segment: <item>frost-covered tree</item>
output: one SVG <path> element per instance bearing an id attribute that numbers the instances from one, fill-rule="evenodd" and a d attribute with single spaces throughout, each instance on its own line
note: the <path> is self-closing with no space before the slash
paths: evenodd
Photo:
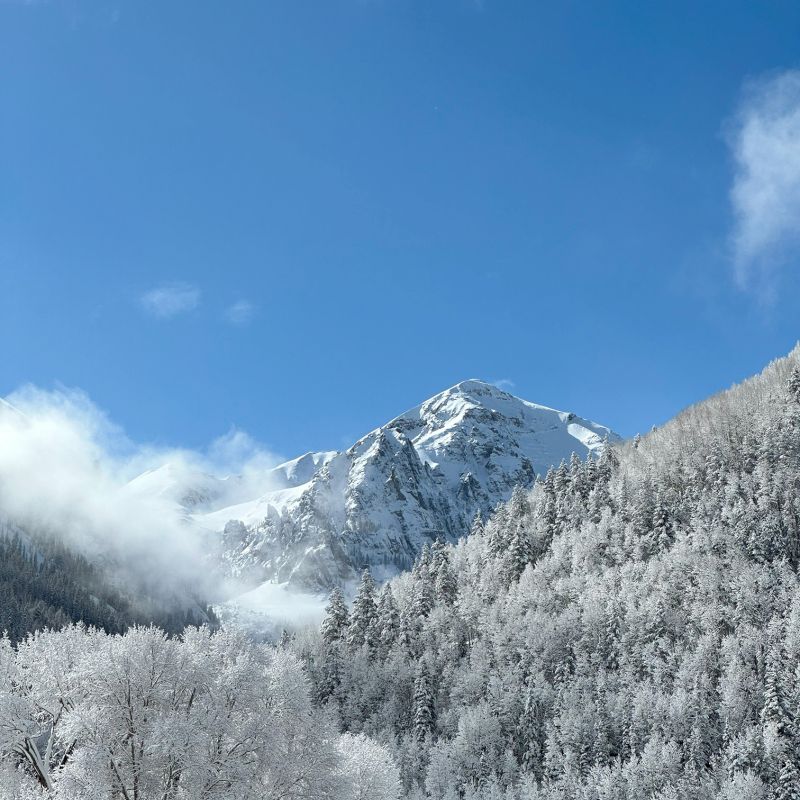
<path id="1" fill-rule="evenodd" d="M 380 593 L 378 602 L 374 637 L 381 654 L 386 657 L 399 637 L 400 618 L 399 613 L 390 584 L 385 584 Z"/>
<path id="2" fill-rule="evenodd" d="M 343 762 L 343 771 L 347 784 L 347 800 L 398 800 L 402 789 L 398 770 L 387 747 L 367 738 L 362 734 L 355 736 L 346 733 L 338 739 L 338 749 Z"/>
<path id="3" fill-rule="evenodd" d="M 348 645 L 357 647 L 369 642 L 369 633 L 374 630 L 377 614 L 375 599 L 375 584 L 369 571 L 364 569 L 353 606 L 347 633 Z"/>
<path id="4" fill-rule="evenodd" d="M 322 637 L 327 644 L 331 644 L 343 638 L 347 631 L 349 623 L 349 612 L 341 590 L 336 586 L 331 593 L 328 604 L 326 608 L 326 615 L 322 625 Z"/>
<path id="5" fill-rule="evenodd" d="M 414 684 L 413 703 L 413 728 L 414 734 L 419 741 L 425 741 L 433 732 L 435 724 L 435 709 L 433 689 L 427 666 L 424 660 L 420 662 Z"/>
<path id="6" fill-rule="evenodd" d="M 29 637 L 15 651 L 6 639 L 0 648 L 0 670 L 4 679 L 0 693 L 0 796 L 20 798 L 163 800 L 261 800 L 265 798 L 347 800 L 366 796 L 396 800 L 398 772 L 385 748 L 362 736 L 352 747 L 342 744 L 329 716 L 312 705 L 308 678 L 299 659 L 290 650 L 252 644 L 239 632 L 190 629 L 180 638 L 170 638 L 156 628 L 133 628 L 124 635 L 111 635 L 77 626 Z M 372 783 L 365 775 L 374 770 Z"/>

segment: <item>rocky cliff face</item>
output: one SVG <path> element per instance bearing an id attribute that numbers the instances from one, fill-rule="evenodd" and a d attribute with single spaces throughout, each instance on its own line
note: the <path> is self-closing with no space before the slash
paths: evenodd
<path id="1" fill-rule="evenodd" d="M 379 580 L 410 566 L 423 544 L 442 538 L 452 541 L 465 534 L 477 512 L 488 513 L 496 504 L 508 498 L 516 484 L 530 485 L 536 476 L 575 452 L 583 457 L 602 448 L 604 440 L 619 438 L 605 427 L 568 413 L 527 402 L 482 381 L 470 380 L 449 388 L 363 437 L 345 452 L 311 453 L 273 469 L 263 495 L 231 506 L 201 511 L 194 500 L 213 495 L 205 485 L 202 492 L 183 494 L 194 502 L 185 510 L 199 526 L 221 535 L 223 557 L 233 572 L 255 580 L 288 582 L 304 589 L 325 590 L 336 584 L 347 584 L 367 565 Z"/>

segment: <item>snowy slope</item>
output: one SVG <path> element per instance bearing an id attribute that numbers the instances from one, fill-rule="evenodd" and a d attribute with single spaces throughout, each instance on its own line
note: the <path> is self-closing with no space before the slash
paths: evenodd
<path id="1" fill-rule="evenodd" d="M 366 435 L 344 452 L 310 453 L 273 469 L 261 495 L 229 505 L 209 506 L 211 491 L 205 478 L 186 495 L 205 499 L 201 504 L 183 504 L 194 521 L 204 529 L 221 533 L 223 558 L 233 572 L 255 582 L 268 580 L 316 591 L 351 582 L 366 565 L 379 580 L 410 566 L 422 546 L 440 537 L 452 541 L 465 534 L 477 511 L 488 513 L 497 503 L 508 498 L 516 484 L 530 485 L 535 476 L 576 452 L 583 457 L 602 447 L 605 438 L 619 439 L 610 429 L 568 413 L 524 401 L 482 381 L 468 380 L 450 388 Z"/>
<path id="2" fill-rule="evenodd" d="M 240 479 L 236 476 L 221 478 L 195 470 L 187 469 L 175 464 L 168 463 L 158 468 L 149 470 L 134 478 L 126 487 L 128 492 L 145 497 L 158 498 L 170 504 L 188 511 L 204 511 L 220 504 L 229 505 L 238 493 Z"/>

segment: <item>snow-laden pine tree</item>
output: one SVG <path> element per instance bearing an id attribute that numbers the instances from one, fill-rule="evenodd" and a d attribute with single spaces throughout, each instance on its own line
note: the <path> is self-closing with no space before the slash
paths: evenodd
<path id="1" fill-rule="evenodd" d="M 349 612 L 343 594 L 339 588 L 335 587 L 331 593 L 328 604 L 326 608 L 326 615 L 321 627 L 322 638 L 327 644 L 331 644 L 343 638 L 346 634 L 350 620 Z"/>
<path id="2" fill-rule="evenodd" d="M 435 719 L 434 696 L 427 665 L 423 658 L 420 663 L 415 677 L 413 699 L 413 733 L 420 742 L 424 742 L 434 731 Z"/>
<path id="3" fill-rule="evenodd" d="M 347 641 L 350 646 L 357 647 L 368 643 L 369 635 L 374 628 L 376 617 L 375 584 L 368 569 L 364 569 L 353 606 L 347 633 Z"/>

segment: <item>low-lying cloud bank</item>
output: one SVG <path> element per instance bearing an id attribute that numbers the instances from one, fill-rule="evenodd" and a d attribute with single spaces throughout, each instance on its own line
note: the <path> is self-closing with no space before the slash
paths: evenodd
<path id="1" fill-rule="evenodd" d="M 184 581 L 208 590 L 207 581 L 216 543 L 214 536 L 195 525 L 175 498 L 195 481 L 207 477 L 226 491 L 245 494 L 268 488 L 270 468 L 279 461 L 242 431 L 233 431 L 212 443 L 206 452 L 144 446 L 133 443 L 83 392 L 66 390 L 51 393 L 28 386 L 7 398 L 8 403 L 0 403 L 0 517 L 26 529 L 57 536 L 87 556 L 108 560 L 165 586 Z M 136 475 L 168 465 L 173 491 L 136 491 L 130 483 Z M 238 475 L 230 481 L 215 481 L 209 475 Z"/>

